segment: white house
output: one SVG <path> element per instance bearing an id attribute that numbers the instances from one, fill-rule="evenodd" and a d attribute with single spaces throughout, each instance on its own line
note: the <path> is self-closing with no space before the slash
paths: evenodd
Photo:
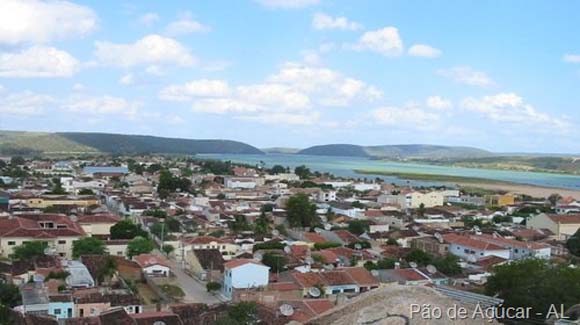
<path id="1" fill-rule="evenodd" d="M 356 183 L 352 185 L 355 190 L 360 192 L 371 191 L 371 190 L 378 191 L 381 189 L 381 185 L 380 184 L 372 183 Z"/>
<path id="2" fill-rule="evenodd" d="M 566 240 L 577 232 L 580 228 L 580 214 L 557 215 L 551 214 L 545 214 L 543 213 L 531 218 L 527 222 L 527 228 L 534 229 L 548 229 L 553 232 L 558 240 Z"/>
<path id="3" fill-rule="evenodd" d="M 150 254 L 142 254 L 134 258 L 135 262 L 141 267 L 144 274 L 151 276 L 157 276 L 168 277 L 170 274 L 170 268 L 167 264 L 167 262 L 160 258 L 154 255 Z"/>
<path id="4" fill-rule="evenodd" d="M 230 177 L 225 179 L 224 184 L 227 188 L 232 188 L 249 189 L 253 189 L 258 185 L 254 178 L 238 177 Z"/>
<path id="5" fill-rule="evenodd" d="M 495 244 L 477 240 L 464 236 L 453 233 L 443 235 L 444 241 L 449 244 L 449 253 L 457 256 L 463 259 L 474 262 L 488 256 L 497 256 L 506 259 L 510 259 L 510 250 Z"/>
<path id="6" fill-rule="evenodd" d="M 226 297 L 231 300 L 236 290 L 263 287 L 269 284 L 269 270 L 270 268 L 254 260 L 248 259 L 236 259 L 228 262 L 224 264 L 223 288 L 223 292 Z"/>
<path id="7" fill-rule="evenodd" d="M 336 197 L 337 193 L 335 190 L 321 190 L 321 191 L 317 193 L 317 201 L 320 202 L 329 202 L 336 201 Z"/>

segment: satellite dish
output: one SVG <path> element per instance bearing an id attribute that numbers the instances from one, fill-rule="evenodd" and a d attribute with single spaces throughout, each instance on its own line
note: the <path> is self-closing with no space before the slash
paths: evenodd
<path id="1" fill-rule="evenodd" d="M 436 232 L 434 235 L 435 239 L 437 239 L 439 243 L 443 243 L 444 241 L 442 235 L 440 233 Z"/>
<path id="2" fill-rule="evenodd" d="M 314 263 L 314 259 L 311 257 L 307 257 L 306 259 L 305 257 L 305 262 L 310 265 L 311 264 L 312 264 Z"/>
<path id="3" fill-rule="evenodd" d="M 436 267 L 432 265 L 428 265 L 426 268 L 428 272 L 428 273 L 433 274 L 437 273 L 437 271 Z"/>
<path id="4" fill-rule="evenodd" d="M 370 271 L 371 273 L 374 277 L 378 277 L 379 275 L 379 271 L 377 270 L 372 270 Z"/>
<path id="5" fill-rule="evenodd" d="M 332 229 L 332 225 L 330 224 L 325 224 L 324 227 L 325 230 L 330 231 Z"/>
<path id="6" fill-rule="evenodd" d="M 260 253 L 255 253 L 253 256 L 255 260 L 260 261 L 262 261 L 263 257 L 264 256 Z"/>
<path id="7" fill-rule="evenodd" d="M 317 227 L 313 229 L 315 230 L 314 231 L 319 234 L 322 233 L 323 229 Z"/>
<path id="8" fill-rule="evenodd" d="M 311 297 L 316 298 L 320 297 L 321 293 L 321 290 L 319 288 L 315 287 L 311 287 L 308 291 L 308 293 Z"/>
<path id="9" fill-rule="evenodd" d="M 362 245 L 360 243 L 356 243 L 354 246 L 354 247 L 356 250 L 360 250 L 362 249 Z"/>
<path id="10" fill-rule="evenodd" d="M 273 229 L 275 230 L 272 230 L 272 235 L 277 237 L 278 235 L 279 237 L 280 233 L 277 229 Z"/>
<path id="11" fill-rule="evenodd" d="M 334 269 L 334 265 L 332 264 L 327 264 L 329 265 L 325 265 L 324 268 L 328 270 L 332 270 Z"/>
<path id="12" fill-rule="evenodd" d="M 294 307 L 288 304 L 282 304 L 279 308 L 280 313 L 283 315 L 287 317 L 292 316 L 294 313 Z"/>
<path id="13" fill-rule="evenodd" d="M 411 268 L 417 268 L 417 266 L 418 266 L 416 262 L 410 262 L 409 265 Z"/>
<path id="14" fill-rule="evenodd" d="M 286 254 L 290 254 L 291 252 L 291 248 L 290 246 L 286 246 L 284 247 L 284 251 Z"/>

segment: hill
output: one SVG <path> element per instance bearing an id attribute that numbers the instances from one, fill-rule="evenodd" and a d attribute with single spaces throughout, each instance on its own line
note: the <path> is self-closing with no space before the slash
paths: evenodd
<path id="1" fill-rule="evenodd" d="M 434 145 L 393 145 L 371 146 L 364 146 L 345 144 L 332 144 L 330 145 L 325 145 L 309 147 L 298 152 L 299 154 L 312 155 L 339 156 L 401 159 L 418 158 L 443 158 L 447 159 L 467 157 L 487 157 L 495 155 L 490 152 L 481 149 L 470 147 L 442 146 Z"/>
<path id="2" fill-rule="evenodd" d="M 301 149 L 294 148 L 278 147 L 273 147 L 271 148 L 261 148 L 259 149 L 265 153 L 272 154 L 294 154 L 300 151 Z"/>
<path id="3" fill-rule="evenodd" d="M 150 136 L 97 133 L 52 133 L 8 131 L 0 131 L 0 154 L 10 155 L 59 154 L 97 153 L 124 154 L 160 153 L 167 154 L 201 154 L 205 153 L 226 154 L 264 154 L 260 150 L 250 145 L 241 142 L 226 140 L 201 140 L 170 138 Z"/>

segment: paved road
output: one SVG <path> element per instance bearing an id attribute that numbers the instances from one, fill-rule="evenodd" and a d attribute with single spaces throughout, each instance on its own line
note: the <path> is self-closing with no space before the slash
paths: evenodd
<path id="1" fill-rule="evenodd" d="M 187 303 L 195 303 L 216 304 L 221 302 L 217 297 L 207 292 L 205 285 L 201 283 L 194 279 L 184 272 L 182 270 L 180 265 L 175 261 L 171 259 L 167 259 L 159 250 L 155 250 L 153 253 L 158 256 L 164 257 L 168 262 L 171 269 L 175 276 L 176 281 L 181 289 L 183 290 L 186 296 L 184 297 L 183 301 Z"/>

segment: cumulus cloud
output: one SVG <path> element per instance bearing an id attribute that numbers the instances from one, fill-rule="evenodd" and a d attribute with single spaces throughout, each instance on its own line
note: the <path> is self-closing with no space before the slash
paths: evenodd
<path id="1" fill-rule="evenodd" d="M 254 1 L 266 7 L 274 9 L 296 9 L 303 8 L 316 5 L 321 1 L 319 0 L 256 0 Z"/>
<path id="2" fill-rule="evenodd" d="M 125 43 L 119 44 L 103 41 L 95 42 L 95 55 L 99 63 L 106 65 L 125 67 L 130 67 L 145 64 L 175 64 L 181 66 L 191 66 L 195 64 L 197 60 L 186 47 L 174 39 L 155 34 L 151 34 L 133 43 Z"/>
<path id="3" fill-rule="evenodd" d="M 384 28 L 377 30 L 365 32 L 360 38 L 357 44 L 351 47 L 354 49 L 361 51 L 366 50 L 378 53 L 387 56 L 398 56 L 402 54 L 404 49 L 403 42 L 396 27 L 385 27 Z"/>
<path id="4" fill-rule="evenodd" d="M 159 15 L 156 13 L 149 12 L 151 13 L 142 14 L 144 15 L 140 16 L 138 20 L 141 25 L 148 27 L 150 27 L 159 21 L 160 19 Z"/>
<path id="5" fill-rule="evenodd" d="M 196 21 L 191 18 L 191 14 L 185 12 L 181 18 L 167 25 L 165 29 L 165 34 L 170 36 L 175 37 L 186 35 L 194 33 L 198 33 L 209 32 L 210 28 L 197 21 Z"/>
<path id="6" fill-rule="evenodd" d="M 18 52 L 0 53 L 0 77 L 24 78 L 39 77 L 70 77 L 78 71 L 79 67 L 79 62 L 67 52 L 51 47 L 36 46 Z"/>
<path id="7" fill-rule="evenodd" d="M 123 85 L 133 85 L 135 82 L 135 78 L 133 74 L 131 73 L 129 73 L 124 75 L 119 79 L 119 83 Z"/>
<path id="8" fill-rule="evenodd" d="M 342 30 L 355 31 L 361 29 L 362 25 L 359 23 L 351 21 L 346 17 L 333 17 L 324 13 L 316 13 L 313 18 L 312 25 L 315 29 L 320 30 Z"/>
<path id="9" fill-rule="evenodd" d="M 119 115 L 131 118 L 135 117 L 143 105 L 140 101 L 131 101 L 124 98 L 105 95 L 103 96 L 84 96 L 74 95 L 66 100 L 62 105 L 62 106 L 66 111 L 79 114 L 94 115 Z"/>
<path id="10" fill-rule="evenodd" d="M 442 69 L 437 71 L 438 74 L 442 76 L 450 79 L 458 83 L 474 86 L 485 87 L 491 86 L 495 84 L 492 78 L 490 77 L 484 72 L 476 70 L 471 67 L 467 66 L 458 66 L 447 69 Z"/>
<path id="11" fill-rule="evenodd" d="M 423 44 L 416 44 L 412 46 L 408 49 L 408 54 L 412 56 L 420 57 L 432 59 L 440 57 L 442 55 L 442 51 L 436 48 Z"/>
<path id="12" fill-rule="evenodd" d="M 42 114 L 48 107 L 56 101 L 53 97 L 43 94 L 39 94 L 29 91 L 24 91 L 22 92 L 2 94 L 0 97 L 0 114 L 27 116 Z"/>
<path id="13" fill-rule="evenodd" d="M 425 103 L 427 107 L 436 110 L 445 111 L 449 110 L 453 108 L 453 103 L 449 100 L 440 96 L 431 96 L 426 99 Z"/>
<path id="14" fill-rule="evenodd" d="M 415 107 L 411 106 L 407 107 L 384 107 L 375 109 L 371 111 L 371 116 L 375 123 L 392 126 L 397 126 L 412 127 L 420 129 L 428 129 L 433 127 L 440 122 L 440 117 L 438 114 Z"/>
<path id="15" fill-rule="evenodd" d="M 91 8 L 66 1 L 17 0 L 2 0 L 0 3 L 0 44 L 45 43 L 52 41 L 84 36 L 97 28 L 97 16 Z"/>
<path id="16" fill-rule="evenodd" d="M 185 101 L 192 100 L 196 97 L 224 97 L 229 95 L 231 91 L 227 82 L 222 80 L 216 80 L 202 79 L 189 82 L 182 85 L 171 85 L 164 88 L 160 91 L 159 98 L 163 100 L 174 101 Z"/>
<path id="17" fill-rule="evenodd" d="M 565 54 L 562 59 L 564 62 L 571 63 L 580 63 L 580 54 Z"/>
<path id="18" fill-rule="evenodd" d="M 269 124 L 274 125 L 278 124 L 299 125 L 303 126 L 306 125 L 312 125 L 320 123 L 320 113 L 316 112 L 309 113 L 277 113 L 263 114 L 255 116 L 251 116 L 243 115 L 238 117 L 238 119 L 257 122 L 264 124 Z"/>
<path id="19" fill-rule="evenodd" d="M 462 102 L 462 107 L 470 111 L 475 112 L 493 121 L 507 123 L 509 123 L 515 126 L 520 125 L 534 125 L 540 128 L 548 128 L 558 130 L 565 130 L 570 127 L 570 123 L 564 118 L 556 117 L 546 113 L 540 112 L 518 95 L 514 93 L 500 93 L 495 95 L 485 96 L 481 98 L 467 97 Z"/>

